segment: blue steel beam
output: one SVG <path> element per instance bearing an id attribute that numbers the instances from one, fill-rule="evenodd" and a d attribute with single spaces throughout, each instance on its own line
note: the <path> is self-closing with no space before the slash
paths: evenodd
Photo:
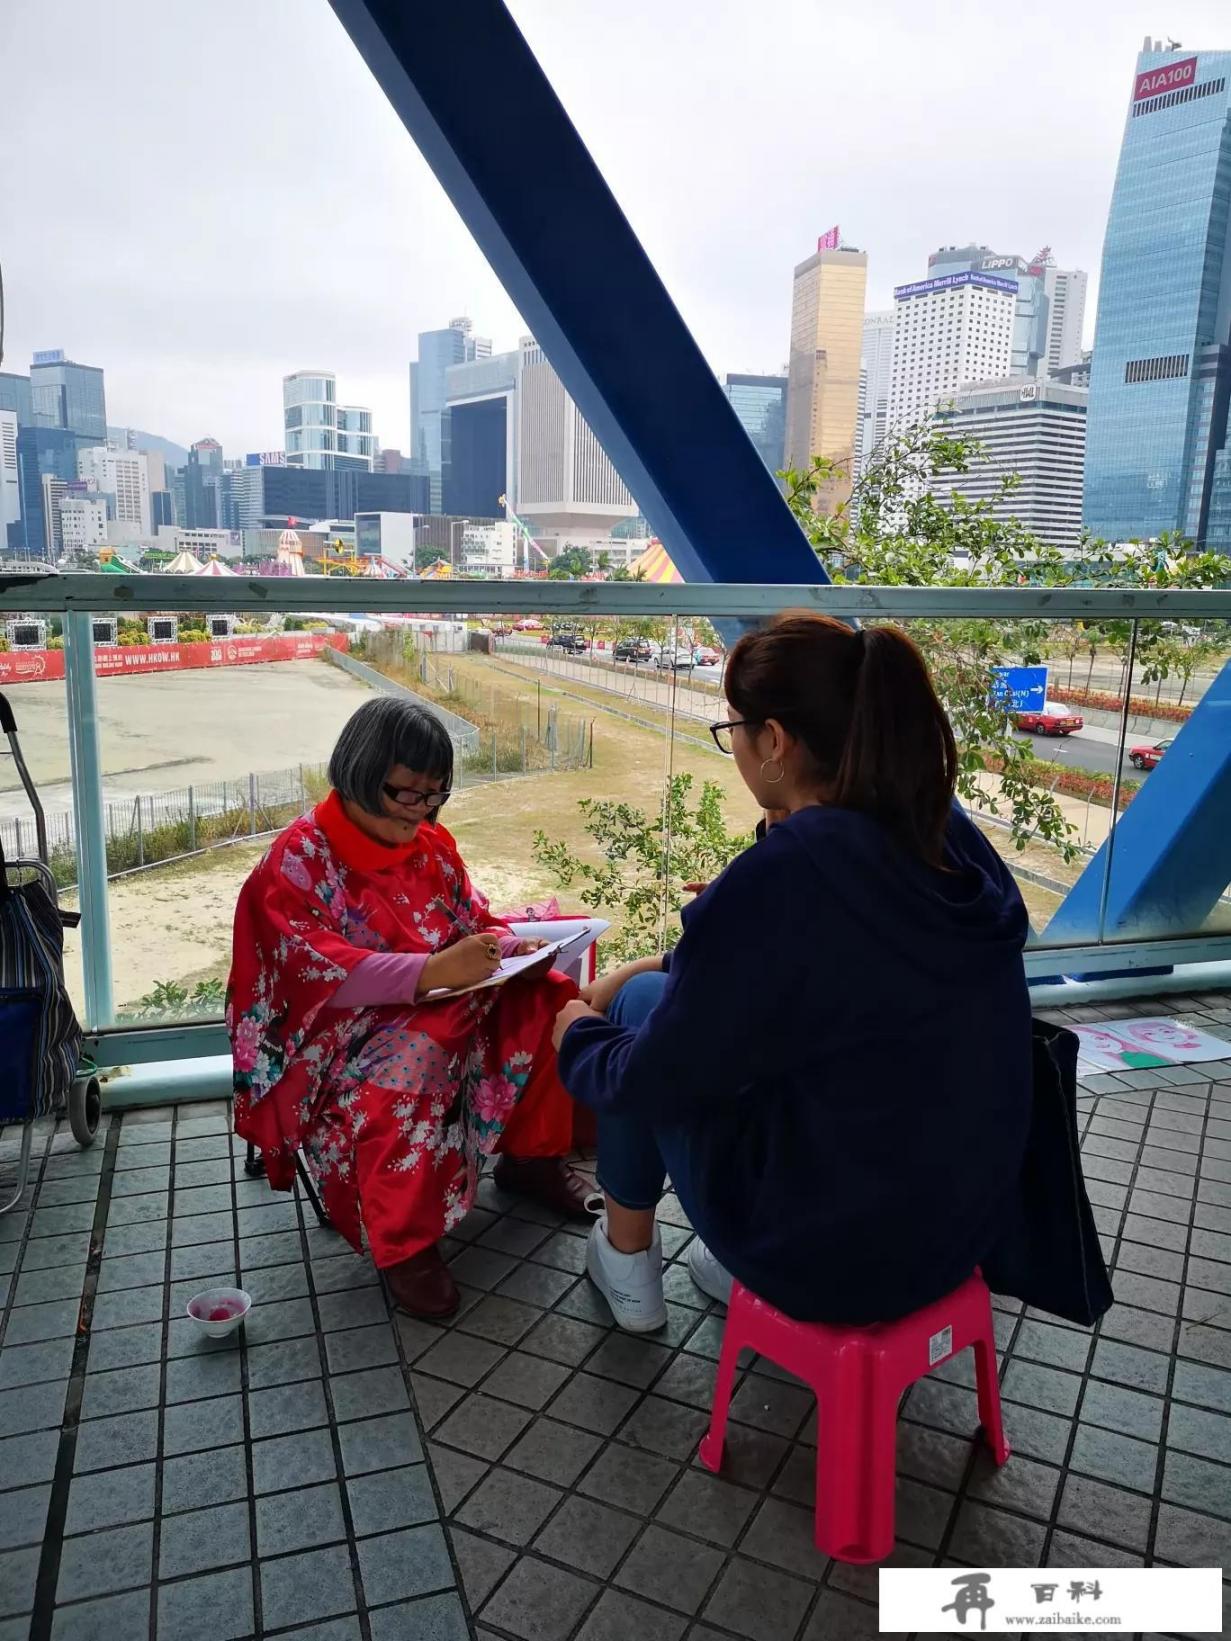
<path id="1" fill-rule="evenodd" d="M 1092 859 L 1047 927 L 1048 943 L 1063 944 L 1093 940 L 1125 941 L 1173 937 L 1198 931 L 1231 882 L 1231 662 L 1223 668 L 1148 781 L 1141 786 L 1108 840 Z M 1105 928 L 1099 928 L 1105 881 L 1107 886 Z"/>
<path id="2" fill-rule="evenodd" d="M 412 4 L 404 0 L 330 0 L 330 4 L 686 581 L 810 583 L 828 579 L 551 86 L 501 0 L 465 0 Z"/>

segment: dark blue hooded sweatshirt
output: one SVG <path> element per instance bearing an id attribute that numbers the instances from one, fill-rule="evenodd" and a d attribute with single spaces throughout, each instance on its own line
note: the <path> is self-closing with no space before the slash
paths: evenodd
<path id="1" fill-rule="evenodd" d="M 955 807 L 947 834 L 944 872 L 909 858 L 869 816 L 829 807 L 808 807 L 772 829 L 687 908 L 661 1001 L 637 1032 L 598 1019 L 574 1024 L 562 1044 L 559 1070 L 570 1093 L 598 1112 L 636 1114 L 652 1123 L 685 1210 L 712 1251 L 747 1287 L 796 1318 L 859 1324 L 899 1317 L 953 1289 L 968 1276 L 994 1240 L 1022 1161 L 1031 1108 L 1031 1013 L 1022 960 L 1028 920 L 1019 890 L 988 841 Z"/>

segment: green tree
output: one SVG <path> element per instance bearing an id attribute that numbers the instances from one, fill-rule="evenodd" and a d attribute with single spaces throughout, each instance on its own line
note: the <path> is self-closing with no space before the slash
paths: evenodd
<path id="1" fill-rule="evenodd" d="M 577 579 L 591 572 L 590 556 L 582 547 L 568 546 L 561 550 L 551 562 L 548 572 L 548 579 Z"/>
<path id="2" fill-rule="evenodd" d="M 684 883 L 710 880 L 751 843 L 751 836 L 729 833 L 722 813 L 723 788 L 715 782 L 704 782 L 699 798 L 692 799 L 693 776 L 681 773 L 670 778 L 661 811 L 651 818 L 640 808 L 610 800 L 580 799 L 585 831 L 596 847 L 599 860 L 588 859 L 541 831 L 534 834 L 534 859 L 552 872 L 560 888 L 584 885 L 587 903 L 616 910 L 617 923 L 600 948 L 609 967 L 674 946 L 680 932 L 677 913 L 685 900 Z"/>
<path id="3" fill-rule="evenodd" d="M 1231 582 L 1231 558 L 1193 548 L 1175 535 L 1113 547 L 1091 538 L 1072 556 L 1041 541 L 1013 517 L 995 517 L 997 504 L 1019 486 L 1013 475 L 991 496 L 974 500 L 962 493 L 959 481 L 987 458 L 977 442 L 952 437 L 925 423 L 890 436 L 853 485 L 850 503 L 829 514 L 818 512 L 818 500 L 840 469 L 825 457 L 783 475 L 788 503 L 826 570 L 835 581 L 861 581 L 884 586 L 1045 587 L 1204 588 Z M 924 652 L 960 743 L 959 792 L 964 799 L 1006 817 L 1017 848 L 1038 837 L 1071 856 L 1074 835 L 1055 799 L 1037 783 L 1030 750 L 990 695 L 990 669 L 998 665 L 1040 665 L 1055 642 L 1055 628 L 1042 620 L 915 621 L 910 631 Z M 1161 622 L 1142 622 L 1136 634 L 1135 665 L 1153 678 L 1176 664 L 1165 649 Z M 1113 621 L 1100 627 L 1096 641 L 1119 655 L 1127 666 L 1130 623 Z M 937 495 L 936 479 L 942 474 L 956 484 L 952 494 Z M 1091 673 L 1096 651 L 1095 633 L 1087 629 Z M 997 770 L 995 788 L 989 783 L 988 768 Z"/>

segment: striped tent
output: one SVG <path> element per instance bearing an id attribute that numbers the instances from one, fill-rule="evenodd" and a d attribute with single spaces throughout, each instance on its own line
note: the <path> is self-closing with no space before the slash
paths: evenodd
<path id="1" fill-rule="evenodd" d="M 202 576 L 213 577 L 224 577 L 235 578 L 235 572 L 231 569 L 221 560 L 213 556 L 208 562 L 201 566 L 197 573 Z"/>
<path id="2" fill-rule="evenodd" d="M 683 579 L 658 538 L 651 538 L 649 546 L 628 568 L 632 578 L 654 583 L 669 584 L 682 583 Z"/>

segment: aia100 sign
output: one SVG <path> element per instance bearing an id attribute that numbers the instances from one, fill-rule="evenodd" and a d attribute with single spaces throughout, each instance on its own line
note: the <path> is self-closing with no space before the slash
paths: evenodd
<path id="1" fill-rule="evenodd" d="M 1133 98 L 1134 102 L 1192 85 L 1195 80 L 1198 57 L 1193 56 L 1139 73 L 1136 78 Z"/>

